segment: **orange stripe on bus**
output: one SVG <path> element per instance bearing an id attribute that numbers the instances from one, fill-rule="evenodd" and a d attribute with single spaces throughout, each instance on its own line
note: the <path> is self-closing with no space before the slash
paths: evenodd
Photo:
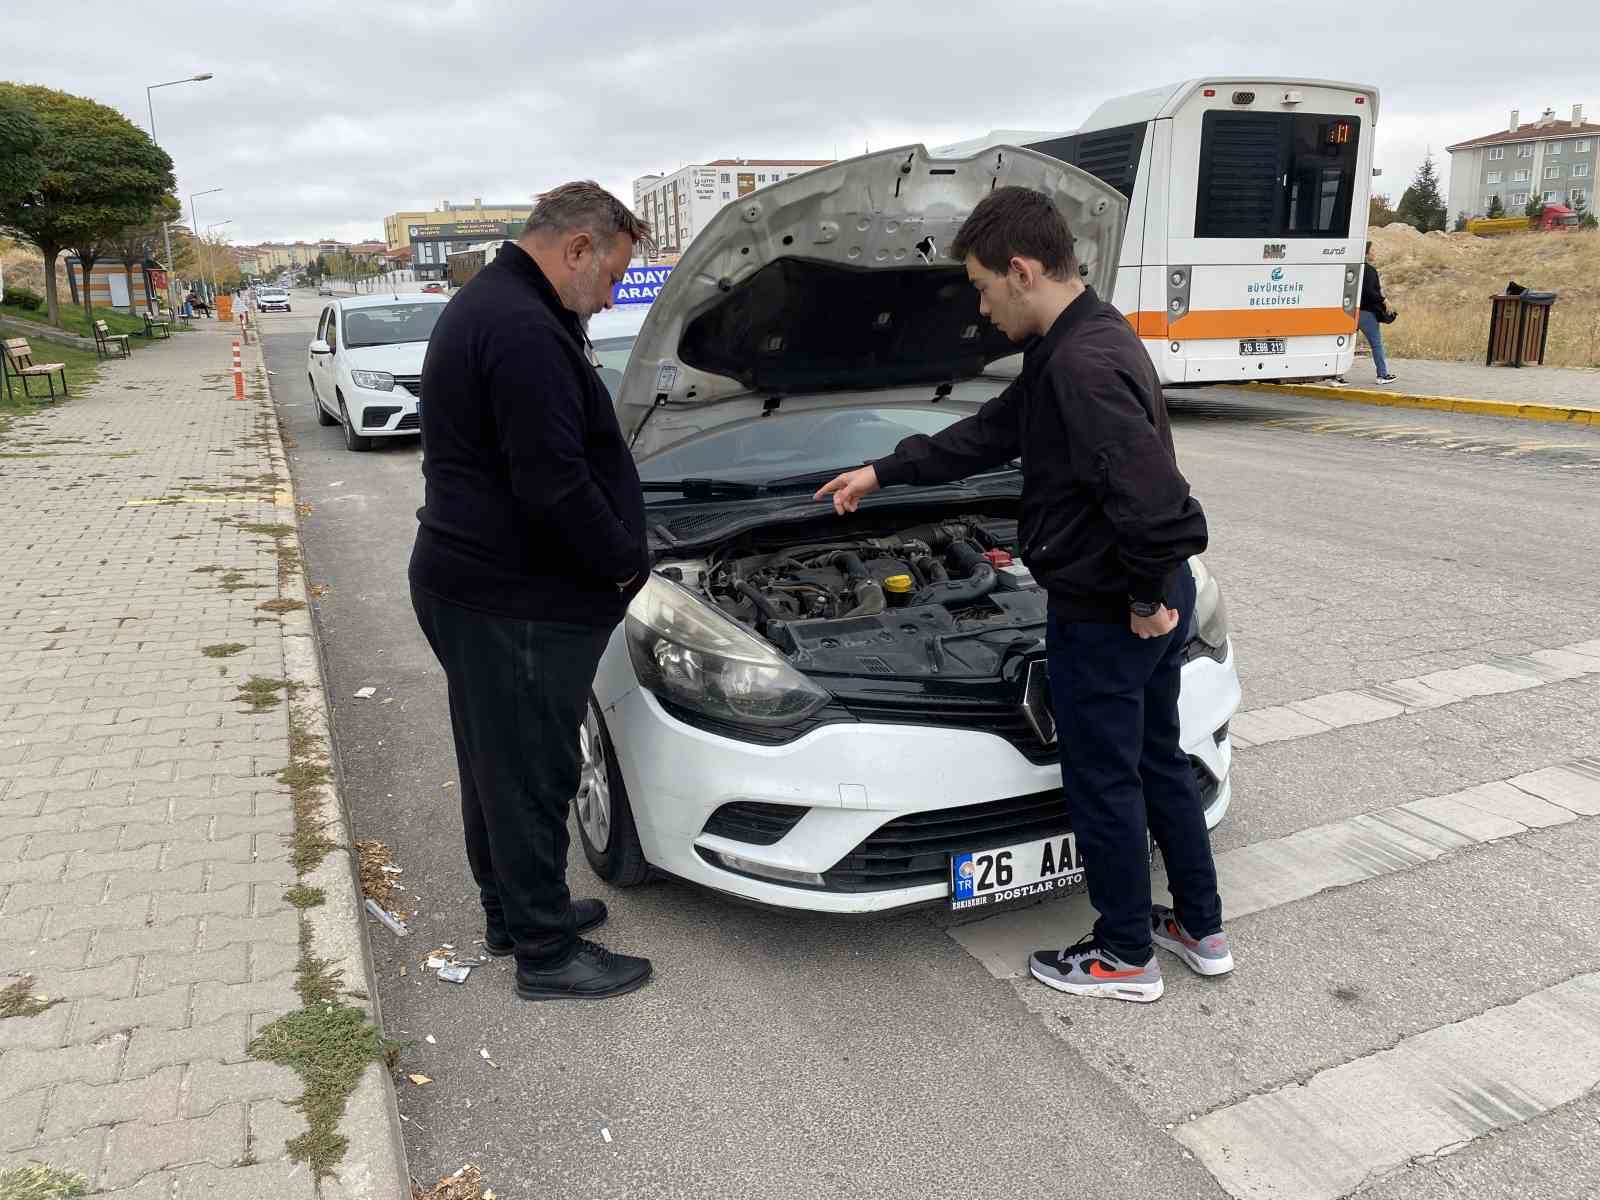
<path id="1" fill-rule="evenodd" d="M 1129 322 L 1140 336 L 1193 340 L 1350 334 L 1358 328 L 1355 316 L 1335 308 L 1305 308 L 1301 309 L 1255 309 L 1198 311 L 1169 322 L 1161 311 L 1135 313 L 1128 316 Z"/>

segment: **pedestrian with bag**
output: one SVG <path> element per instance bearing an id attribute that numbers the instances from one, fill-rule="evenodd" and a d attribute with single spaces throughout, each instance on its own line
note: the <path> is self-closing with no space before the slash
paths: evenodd
<path id="1" fill-rule="evenodd" d="M 1177 467 L 1162 390 L 1146 351 L 1122 314 L 1082 282 L 1068 222 L 1048 196 L 1025 187 L 991 191 L 964 223 L 950 249 L 980 293 L 979 312 L 1025 350 L 1022 374 L 977 413 L 931 436 L 909 436 L 886 458 L 837 477 L 819 491 L 842 516 L 880 486 L 942 484 L 1022 458 L 1023 485 L 1019 532 L 1023 560 L 1049 593 L 1047 654 L 1065 797 L 1097 919 L 1092 932 L 1071 947 L 1034 951 L 1028 969 L 1040 983 L 1069 994 L 1149 1002 L 1165 990 L 1154 946 L 1166 948 L 1203 976 L 1233 969 L 1201 800 L 1179 737 L 1178 699 L 1184 644 L 1197 593 L 1187 560 L 1207 546 L 1206 518 Z M 1146 828 L 1162 851 L 1175 907 L 1152 905 Z"/>
<path id="2" fill-rule="evenodd" d="M 408 575 L 418 623 L 446 674 L 467 854 L 485 916 L 487 953 L 516 958 L 516 992 L 526 999 L 596 999 L 632 991 L 650 979 L 650 961 L 615 953 L 581 936 L 607 920 L 600 899 L 571 899 L 566 880 L 569 806 L 580 785 L 579 732 L 602 651 L 648 574 L 642 487 L 585 334 L 588 317 L 606 308 L 647 228 L 622 202 L 591 181 L 559 185 L 541 197 L 520 234 L 454 296 L 433 329 L 422 373 L 425 496 Z"/>
<path id="3" fill-rule="evenodd" d="M 1373 243 L 1369 240 L 1366 244 L 1360 299 L 1359 328 L 1367 340 L 1373 356 L 1378 383 L 1392 383 L 1398 377 L 1390 372 L 1383 343 L 1381 325 L 1393 322 L 1397 314 L 1384 293 L 1379 273 L 1373 262 Z"/>

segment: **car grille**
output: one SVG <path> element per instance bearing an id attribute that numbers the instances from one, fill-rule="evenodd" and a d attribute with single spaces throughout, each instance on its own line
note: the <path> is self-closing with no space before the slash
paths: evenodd
<path id="1" fill-rule="evenodd" d="M 990 733 L 1005 739 L 1033 763 L 1043 765 L 1060 761 L 1057 747 L 1042 743 L 1015 700 L 1005 704 L 979 702 L 956 703 L 933 700 L 902 705 L 850 697 L 843 701 L 845 707 L 860 721 L 967 729 Z"/>
<path id="2" fill-rule="evenodd" d="M 748 801 L 737 801 L 723 804 L 713 813 L 704 826 L 703 833 L 710 834 L 753 845 L 772 845 L 781 840 L 809 810 L 805 807 Z"/>
<path id="3" fill-rule="evenodd" d="M 420 428 L 420 414 L 414 412 L 403 415 L 398 422 L 396 426 L 396 430 L 415 430 Z"/>
<path id="4" fill-rule="evenodd" d="M 975 805 L 910 814 L 895 819 L 876 830 L 822 876 L 828 889 L 846 892 L 876 892 L 946 882 L 949 876 L 949 858 L 953 854 L 1023 843 L 1063 834 L 1071 828 L 1062 790 L 1052 790 Z M 1199 760 L 1190 756 L 1203 807 L 1209 807 L 1218 794 L 1219 782 Z"/>
<path id="5" fill-rule="evenodd" d="M 394 381 L 396 385 L 403 387 L 414 397 L 420 399 L 422 394 L 421 387 L 421 375 L 393 375 Z"/>

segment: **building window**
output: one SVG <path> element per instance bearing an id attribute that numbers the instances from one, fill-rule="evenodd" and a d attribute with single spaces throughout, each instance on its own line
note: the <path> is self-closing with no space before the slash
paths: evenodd
<path id="1" fill-rule="evenodd" d="M 1488 153 L 1488 159 L 1496 161 L 1504 159 L 1504 147 L 1491 147 Z"/>
<path id="2" fill-rule="evenodd" d="M 1490 185 L 1497 185 L 1502 182 L 1503 172 L 1499 171 L 1493 171 L 1488 173 L 1486 182 Z"/>
<path id="3" fill-rule="evenodd" d="M 1513 174 L 1513 182 L 1526 182 L 1530 180 L 1532 172 L 1528 169 L 1517 169 Z"/>
<path id="4" fill-rule="evenodd" d="M 1544 176 L 1546 180 L 1562 178 L 1563 170 L 1560 165 L 1551 165 L 1545 167 Z"/>
<path id="5" fill-rule="evenodd" d="M 721 194 L 722 200 L 726 201 L 731 199 L 730 192 L 724 190 Z"/>
<path id="6" fill-rule="evenodd" d="M 1569 192 L 1569 203 L 1572 207 L 1577 208 L 1587 202 L 1587 193 L 1585 189 L 1581 188 L 1572 188 Z"/>
<path id="7" fill-rule="evenodd" d="M 1575 153 L 1589 153 L 1591 146 L 1591 142 L 1587 139 L 1577 141 L 1575 149 Z"/>
<path id="8" fill-rule="evenodd" d="M 1577 163 L 1572 166 L 1571 173 L 1574 178 L 1584 178 L 1589 176 L 1590 172 L 1589 164 L 1585 163 Z"/>
<path id="9" fill-rule="evenodd" d="M 1522 192 L 1520 193 L 1513 193 L 1511 196 L 1511 203 L 1512 207 L 1521 207 L 1525 206 L 1528 200 L 1528 193 Z"/>
<path id="10" fill-rule="evenodd" d="M 1534 156 L 1535 146 L 1531 143 L 1517 145 L 1517 157 L 1522 158 L 1531 158 Z"/>
<path id="11" fill-rule="evenodd" d="M 1560 156 L 1563 152 L 1563 147 L 1564 143 L 1560 141 L 1554 141 L 1549 144 L 1548 149 L 1549 154 L 1553 156 Z"/>
<path id="12" fill-rule="evenodd" d="M 1544 191 L 1542 194 L 1542 199 L 1543 203 L 1547 204 L 1554 203 L 1557 194 L 1553 191 Z"/>
<path id="13" fill-rule="evenodd" d="M 720 178 L 719 182 L 723 184 L 728 184 L 730 181 L 730 174 L 725 172 L 720 174 Z"/>
<path id="14" fill-rule="evenodd" d="M 767 174 L 759 174 L 757 178 L 759 183 L 766 183 L 768 179 Z"/>

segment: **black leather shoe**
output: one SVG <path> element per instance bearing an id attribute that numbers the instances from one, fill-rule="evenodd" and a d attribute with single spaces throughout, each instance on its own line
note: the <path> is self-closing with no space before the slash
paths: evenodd
<path id="1" fill-rule="evenodd" d="M 580 935 L 601 926 L 608 919 L 608 911 L 604 902 L 598 899 L 587 898 L 573 901 L 575 921 L 575 932 Z M 484 949 L 490 956 L 503 957 L 513 954 L 514 946 L 504 934 L 491 930 L 486 932 Z"/>
<path id="2" fill-rule="evenodd" d="M 575 956 L 562 968 L 546 971 L 529 971 L 519 964 L 516 975 L 516 992 L 523 999 L 531 1000 L 608 998 L 630 992 L 644 985 L 651 977 L 652 965 L 648 959 L 617 954 L 594 942 L 579 938 Z"/>

